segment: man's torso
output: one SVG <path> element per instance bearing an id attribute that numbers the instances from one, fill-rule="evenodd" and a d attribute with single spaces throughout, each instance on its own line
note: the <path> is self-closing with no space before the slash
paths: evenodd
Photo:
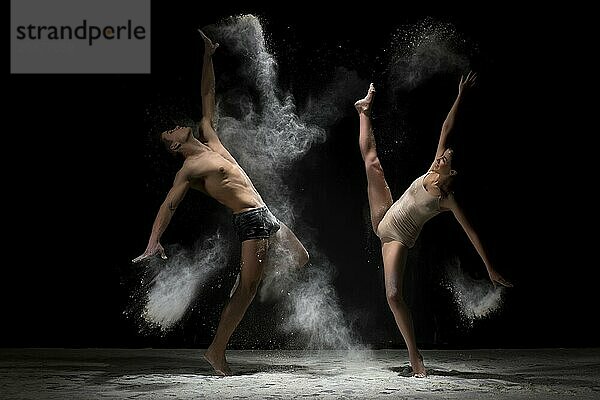
<path id="1" fill-rule="evenodd" d="M 249 178 L 239 165 L 230 161 L 215 151 L 207 151 L 199 155 L 187 158 L 182 169 L 186 169 L 187 175 L 190 176 L 190 187 L 194 189 L 199 190 L 212 197 L 236 213 L 250 209 L 263 206 L 264 203 Z"/>

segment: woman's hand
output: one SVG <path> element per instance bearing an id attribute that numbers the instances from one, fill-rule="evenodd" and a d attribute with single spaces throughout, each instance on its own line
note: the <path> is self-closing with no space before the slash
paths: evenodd
<path id="1" fill-rule="evenodd" d="M 490 279 L 495 287 L 499 284 L 505 287 L 513 287 L 513 284 L 501 276 L 499 273 L 492 269 L 489 269 L 488 272 Z"/>
<path id="2" fill-rule="evenodd" d="M 470 70 L 466 77 L 462 76 L 461 77 L 459 84 L 459 94 L 462 94 L 464 90 L 468 90 L 474 86 L 476 82 L 477 74 L 471 71 Z"/>

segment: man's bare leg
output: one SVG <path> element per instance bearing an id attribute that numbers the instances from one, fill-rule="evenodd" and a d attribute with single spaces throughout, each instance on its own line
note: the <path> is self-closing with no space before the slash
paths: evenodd
<path id="1" fill-rule="evenodd" d="M 285 224 L 280 221 L 280 230 L 270 239 L 270 254 L 277 254 L 277 250 L 280 249 L 286 253 L 290 265 L 289 266 L 293 268 L 299 268 L 305 266 L 309 260 L 309 255 L 306 249 L 293 232 Z M 279 266 L 282 261 L 269 256 L 269 265 Z"/>
<path id="2" fill-rule="evenodd" d="M 388 304 L 393 314 L 398 327 L 406 343 L 413 372 L 414 377 L 424 377 L 427 375 L 422 356 L 417 347 L 414 331 L 413 321 L 409 309 L 403 299 L 403 278 L 408 252 L 408 248 L 396 241 L 382 243 L 382 250 L 384 266 L 386 293 Z"/>
<path id="3" fill-rule="evenodd" d="M 225 350 L 231 336 L 243 317 L 248 307 L 254 298 L 261 279 L 263 270 L 267 260 L 267 253 L 269 244 L 268 239 L 255 239 L 242 242 L 240 282 L 222 313 L 221 318 L 214 339 L 204 355 L 205 359 L 212 365 L 216 372 L 222 375 L 231 375 L 231 371 L 225 357 Z"/>
<path id="4" fill-rule="evenodd" d="M 363 99 L 359 100 L 355 103 L 355 107 L 358 111 L 360 120 L 359 141 L 359 146 L 364 163 L 367 177 L 368 187 L 368 195 L 372 226 L 373 230 L 377 233 L 377 228 L 381 220 L 393 202 L 392 196 L 384 175 L 382 167 L 377 154 L 375 141 L 370 116 L 375 93 L 374 84 L 371 84 L 367 94 Z"/>

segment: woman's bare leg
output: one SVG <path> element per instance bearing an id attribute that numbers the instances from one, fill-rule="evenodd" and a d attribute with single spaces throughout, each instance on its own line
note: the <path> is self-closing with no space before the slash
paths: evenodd
<path id="1" fill-rule="evenodd" d="M 216 372 L 222 375 L 230 375 L 231 371 L 226 360 L 225 353 L 226 347 L 231 336 L 243 317 L 248 307 L 254 298 L 259 284 L 261 280 L 264 267 L 267 261 L 267 255 L 269 242 L 268 239 L 254 239 L 242 242 L 240 281 L 227 304 L 222 312 L 221 317 L 214 339 L 204 355 L 205 359 L 212 365 Z"/>
<path id="2" fill-rule="evenodd" d="M 374 231 L 377 232 L 377 228 L 384 215 L 391 206 L 393 202 L 392 196 L 384 176 L 383 170 L 377 155 L 375 139 L 373 133 L 370 115 L 375 92 L 373 84 L 371 84 L 366 97 L 356 102 L 355 107 L 358 111 L 360 120 L 359 143 L 361 153 L 364 163 L 367 177 L 368 187 L 368 195 L 372 226 Z"/>
<path id="3" fill-rule="evenodd" d="M 413 375 L 417 377 L 426 377 L 426 371 L 422 357 L 417 347 L 411 314 L 403 298 L 403 278 L 408 252 L 408 248 L 398 241 L 391 241 L 382 244 L 386 292 L 387 301 L 393 313 L 397 325 L 401 332 L 407 346 L 410 361 L 413 371 Z"/>

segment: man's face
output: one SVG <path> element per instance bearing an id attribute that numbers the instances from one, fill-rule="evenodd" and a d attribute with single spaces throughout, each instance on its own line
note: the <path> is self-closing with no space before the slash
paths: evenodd
<path id="1" fill-rule="evenodd" d="M 192 132 L 190 127 L 183 127 L 177 126 L 170 130 L 166 131 L 161 134 L 161 138 L 168 146 L 171 151 L 176 151 L 183 143 L 187 142 Z"/>

